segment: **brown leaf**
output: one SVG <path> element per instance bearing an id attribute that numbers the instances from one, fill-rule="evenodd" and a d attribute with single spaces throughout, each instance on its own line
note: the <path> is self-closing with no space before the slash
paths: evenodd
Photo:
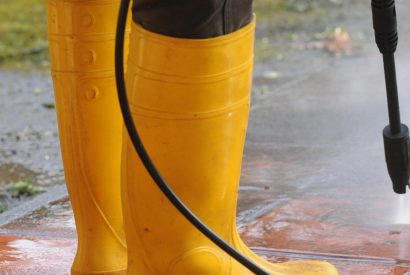
<path id="1" fill-rule="evenodd" d="M 340 28 L 336 28 L 333 36 L 327 39 L 326 40 L 324 44 L 324 48 L 328 51 L 336 55 L 352 55 L 356 47 L 354 46 L 348 33 Z"/>

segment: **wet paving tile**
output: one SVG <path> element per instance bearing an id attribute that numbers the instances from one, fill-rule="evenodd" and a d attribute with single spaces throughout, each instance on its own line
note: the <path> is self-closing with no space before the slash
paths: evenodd
<path id="1" fill-rule="evenodd" d="M 51 236 L 67 238 L 76 238 L 75 226 L 74 219 L 70 204 L 67 198 L 56 202 L 55 202 L 46 207 L 43 207 L 22 218 L 0 227 L 0 232 L 9 232 L 16 233 L 29 232 L 46 236 Z"/>
<path id="2" fill-rule="evenodd" d="M 0 274 L 25 275 L 34 274 L 53 275 L 68 274 L 76 251 L 77 243 L 75 228 L 72 211 L 68 200 L 57 201 L 7 225 L 0 227 Z"/>
<path id="3" fill-rule="evenodd" d="M 329 219 L 329 215 L 339 207 L 343 207 L 343 204 L 335 202 L 331 198 L 307 195 L 293 200 L 245 226 L 241 230 L 242 236 L 251 247 L 266 247 L 274 249 L 292 251 L 310 251 L 308 252 L 348 255 L 355 257 L 378 257 L 394 259 L 398 263 L 407 263 L 410 258 L 410 227 L 406 225 L 395 225 L 379 227 L 364 227 L 363 225 L 339 224 L 337 220 Z"/>
<path id="4" fill-rule="evenodd" d="M 286 93 L 258 103 L 253 110 L 245 153 L 239 211 L 240 230 L 245 242 L 260 253 L 268 249 L 271 261 L 285 261 L 290 259 L 307 258 L 327 259 L 336 265 L 342 274 L 404 274 L 409 271 L 410 249 L 410 195 L 399 196 L 393 193 L 386 169 L 381 131 L 387 122 L 387 112 L 381 66 L 367 56 L 355 59 L 341 61 L 338 66 L 311 78 L 302 85 L 292 88 Z M 409 94 L 402 92 L 401 97 L 404 106 L 403 117 L 410 118 Z M 408 53 L 401 53 L 399 66 L 407 68 L 410 60 Z M 399 83 L 405 82 L 409 77 L 409 69 L 399 72 Z"/>
<path id="5" fill-rule="evenodd" d="M 10 236 L 0 235 L 0 266 L 1 274 L 23 275 L 27 274 L 43 274 L 50 275 L 69 274 L 69 272 L 75 251 L 76 247 L 76 239 L 62 239 L 26 237 Z"/>

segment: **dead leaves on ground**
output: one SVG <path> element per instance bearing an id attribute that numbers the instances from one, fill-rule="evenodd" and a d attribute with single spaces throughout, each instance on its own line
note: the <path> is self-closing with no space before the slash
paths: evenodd
<path id="1" fill-rule="evenodd" d="M 301 50 L 314 49 L 321 49 L 326 51 L 336 56 L 349 56 L 353 55 L 358 48 L 358 46 L 353 43 L 350 36 L 348 32 L 339 27 L 334 30 L 332 34 L 321 40 L 308 42 L 304 43 L 293 43 L 293 48 Z"/>

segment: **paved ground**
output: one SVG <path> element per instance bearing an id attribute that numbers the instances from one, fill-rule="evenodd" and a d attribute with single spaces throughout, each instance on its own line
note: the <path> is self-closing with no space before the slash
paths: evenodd
<path id="1" fill-rule="evenodd" d="M 343 274 L 403 274 L 410 269 L 410 216 L 407 212 L 410 201 L 408 196 L 398 197 L 392 193 L 384 164 L 381 131 L 387 120 L 380 58 L 375 50 L 364 56 L 337 61 L 332 68 L 313 75 L 299 84 L 283 90 L 279 95 L 267 97 L 253 105 L 243 169 L 239 213 L 241 232 L 247 243 L 260 253 L 275 261 L 302 258 L 326 259 L 336 264 Z M 69 268 L 75 249 L 75 233 L 70 209 L 67 201 L 59 201 L 22 219 L 1 227 L 0 244 L 0 269 L 11 274 L 65 274 Z M 404 122 L 410 120 L 410 95 L 405 88 L 410 76 L 410 54 L 400 52 L 398 58 L 399 78 Z"/>
<path id="2" fill-rule="evenodd" d="M 387 123 L 387 116 L 381 59 L 375 48 L 370 43 L 362 46 L 366 50 L 348 58 L 335 59 L 308 74 L 304 73 L 280 86 L 266 86 L 262 93 L 260 87 L 269 82 L 273 74 L 265 74 L 265 65 L 257 65 L 255 80 L 255 92 L 243 166 L 238 216 L 240 231 L 246 242 L 258 253 L 273 261 L 287 261 L 291 259 L 321 259 L 328 260 L 335 264 L 343 275 L 357 274 L 372 275 L 386 274 L 403 275 L 410 271 L 410 197 L 393 195 L 385 166 L 381 131 Z M 52 201 L 34 212 L 41 205 L 31 201 L 19 208 L 15 217 L 11 211 L 0 215 L 0 261 L 0 274 L 67 274 L 76 249 L 76 236 L 71 210 L 62 187 L 56 187 L 38 199 L 44 202 Z M 410 54 L 404 51 L 410 43 L 409 27 L 403 26 L 401 30 L 400 44 L 397 61 L 403 121 L 410 124 Z M 29 162 L 30 168 L 46 160 L 45 173 L 58 177 L 61 173 L 58 154 L 52 153 L 46 155 L 32 148 L 36 142 L 27 142 L 27 152 L 33 152 L 36 157 L 31 160 L 26 156 L 14 156 L 11 150 L 10 157 L 21 163 Z M 36 91 L 34 97 L 45 96 L 40 100 L 34 100 L 32 104 L 39 104 L 39 113 L 52 118 L 42 131 L 51 131 L 38 142 L 50 142 L 50 146 L 57 146 L 55 133 L 53 112 L 40 106 L 39 102 L 50 102 L 50 93 Z M 48 79 L 43 75 L 32 75 L 27 79 Z M 21 75 L 16 75 L 16 83 L 21 83 Z M 400 18 L 406 18 L 407 6 Z M 5 138 L 1 146 L 8 146 Z M 56 201 L 49 198 L 61 198 Z"/>

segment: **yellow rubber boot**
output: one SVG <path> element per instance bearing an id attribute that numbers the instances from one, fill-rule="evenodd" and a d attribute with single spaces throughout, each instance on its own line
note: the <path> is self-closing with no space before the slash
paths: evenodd
<path id="1" fill-rule="evenodd" d="M 67 185 L 76 223 L 78 238 L 78 249 L 72 268 L 72 274 L 126 274 L 127 257 L 120 192 L 120 167 L 122 139 L 122 119 L 118 105 L 114 73 L 114 42 L 118 8 L 120 0 L 48 0 L 49 42 L 61 147 Z"/>
<path id="2" fill-rule="evenodd" d="M 131 33 L 130 55 L 128 66 L 127 81 L 131 110 L 145 146 L 162 175 L 175 191 L 198 216 L 228 242 L 272 274 L 289 275 L 334 275 L 338 272 L 330 263 L 315 261 L 301 261 L 278 264 L 269 263 L 251 252 L 240 239 L 236 229 L 236 206 L 242 156 L 249 112 L 253 57 L 254 22 L 238 31 L 221 37 L 200 40 L 172 38 L 152 33 L 133 23 Z M 232 275 L 251 274 L 251 272 L 220 250 L 188 222 L 168 201 L 155 185 L 142 165 L 129 140 L 125 137 L 122 178 L 124 216 L 129 258 L 128 275 Z"/>

